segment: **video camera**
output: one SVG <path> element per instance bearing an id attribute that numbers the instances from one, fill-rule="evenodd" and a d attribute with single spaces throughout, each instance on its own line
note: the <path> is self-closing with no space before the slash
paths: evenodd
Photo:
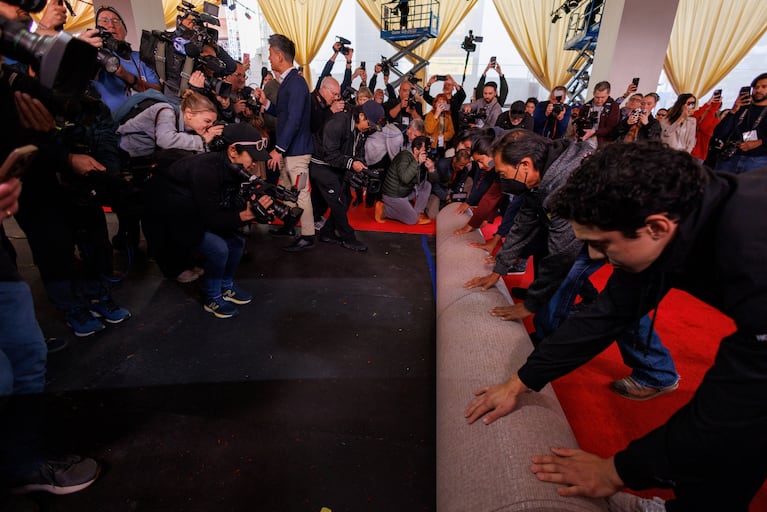
<path id="1" fill-rule="evenodd" d="M 216 16 L 210 14 L 210 12 L 217 11 L 217 7 L 208 2 L 204 2 L 204 12 L 200 13 L 194 10 L 194 5 L 186 0 L 182 0 L 182 5 L 177 6 L 177 10 L 181 13 L 180 18 L 184 18 L 191 17 L 193 24 L 193 28 L 189 28 L 178 23 L 179 28 L 183 27 L 189 42 L 184 47 L 185 53 L 189 56 L 195 58 L 199 56 L 204 46 L 210 46 L 214 48 L 218 54 L 220 50 L 218 43 L 218 31 L 212 28 L 206 27 L 206 23 L 220 27 L 220 22 Z"/>
<path id="2" fill-rule="evenodd" d="M 599 122 L 599 112 L 591 110 L 590 106 L 587 105 L 583 106 L 577 119 L 573 122 L 576 129 L 576 134 L 580 139 L 584 135 L 586 130 L 591 129 L 595 124 Z"/>
<path id="3" fill-rule="evenodd" d="M 717 160 L 724 161 L 730 160 L 735 155 L 739 149 L 737 140 L 725 140 L 718 138 L 712 138 L 709 145 L 709 153 L 716 157 Z"/>
<path id="4" fill-rule="evenodd" d="M 474 52 L 476 49 L 476 43 L 480 43 L 483 42 L 483 36 L 474 36 L 471 29 L 468 34 L 464 39 L 460 47 L 467 52 Z"/>
<path id="5" fill-rule="evenodd" d="M 348 169 L 346 178 L 349 182 L 352 189 L 357 190 L 366 189 L 368 194 L 376 194 L 381 191 L 385 169 L 379 168 L 366 168 L 359 172 L 357 172 Z"/>
<path id="6" fill-rule="evenodd" d="M 461 123 L 465 125 L 476 124 L 478 120 L 483 120 L 487 118 L 487 107 L 481 107 L 475 112 L 463 112 L 461 118 Z"/>
<path id="7" fill-rule="evenodd" d="M 338 42 L 342 44 L 341 45 L 339 49 L 339 52 L 345 56 L 349 54 L 350 50 L 351 49 L 345 45 L 352 45 L 351 41 L 341 36 L 335 36 L 338 38 Z"/>
<path id="8" fill-rule="evenodd" d="M 291 219 L 297 222 L 304 210 L 299 207 L 291 207 L 285 204 L 285 201 L 294 202 L 298 200 L 299 191 L 291 190 L 276 184 L 272 184 L 257 176 L 250 174 L 241 167 L 238 172 L 241 179 L 239 200 L 241 203 L 240 208 L 244 208 L 246 203 L 250 201 L 250 208 L 260 223 L 269 223 L 278 218 L 284 221 Z M 254 197 L 257 199 L 266 194 L 274 200 L 272 205 L 268 210 L 256 200 L 250 200 Z"/>
<path id="9" fill-rule="evenodd" d="M 101 38 L 103 47 L 98 49 L 97 60 L 104 68 L 107 72 L 112 73 L 116 72 L 120 64 L 115 55 L 125 60 L 130 60 L 132 51 L 130 44 L 126 42 L 115 39 L 112 33 L 103 27 L 97 25 L 96 29 L 100 32 L 95 37 Z"/>
<path id="10" fill-rule="evenodd" d="M 75 38 L 67 32 L 62 31 L 53 36 L 42 36 L 29 32 L 25 24 L 0 16 L 0 55 L 6 56 L 28 65 L 35 71 L 36 79 L 22 74 L 4 64 L 0 73 L 0 80 L 4 81 L 11 89 L 27 93 L 41 100 L 54 114 L 69 117 L 79 112 L 78 97 L 83 94 L 95 73 L 97 49 L 89 44 Z"/>
<path id="11" fill-rule="evenodd" d="M 393 67 L 398 67 L 398 62 L 394 61 L 396 62 L 389 61 L 386 57 L 382 55 L 380 64 L 382 68 L 382 73 L 387 76 L 390 74 L 390 68 Z"/>

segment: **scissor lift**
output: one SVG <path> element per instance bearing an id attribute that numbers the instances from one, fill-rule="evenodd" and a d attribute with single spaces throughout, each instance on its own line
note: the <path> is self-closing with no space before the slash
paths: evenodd
<path id="1" fill-rule="evenodd" d="M 439 30 L 439 12 L 440 2 L 436 0 L 411 0 L 407 3 L 409 12 L 404 16 L 398 1 L 383 4 L 381 12 L 381 28 L 380 37 L 388 42 L 398 51 L 387 59 L 390 71 L 397 75 L 396 79 L 390 82 L 396 88 L 407 76 L 414 75 L 427 66 L 429 62 L 416 54 L 414 50 L 430 39 L 438 36 Z M 405 74 L 395 67 L 397 62 L 404 57 L 410 57 L 416 64 Z M 411 41 L 406 44 L 400 42 Z"/>
<path id="2" fill-rule="evenodd" d="M 565 86 L 573 100 L 585 101 L 584 92 L 587 92 L 591 67 L 594 58 L 601 22 L 604 4 L 604 0 L 589 0 L 586 4 L 584 9 L 572 13 L 569 17 L 564 49 L 578 51 L 577 55 L 567 70 L 574 74 Z"/>

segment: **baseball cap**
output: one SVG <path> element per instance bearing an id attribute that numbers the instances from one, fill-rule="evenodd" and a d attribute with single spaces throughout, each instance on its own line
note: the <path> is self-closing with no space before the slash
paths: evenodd
<path id="1" fill-rule="evenodd" d="M 241 149 L 247 151 L 254 161 L 267 161 L 270 157 L 266 150 L 268 139 L 262 136 L 261 133 L 252 126 L 246 123 L 234 123 L 225 125 L 221 136 L 228 145 L 236 144 Z"/>
<path id="2" fill-rule="evenodd" d="M 97 9 L 95 16 L 95 19 L 98 20 L 99 14 L 104 11 L 108 11 L 114 14 L 119 20 L 125 29 L 127 30 L 127 27 L 122 17 L 119 13 L 114 7 L 108 6 L 102 6 Z"/>
<path id="3" fill-rule="evenodd" d="M 521 101 L 516 101 L 511 104 L 510 109 L 510 116 L 523 116 L 525 112 L 525 103 Z"/>
<path id="4" fill-rule="evenodd" d="M 385 117 L 385 113 L 383 107 L 378 103 L 372 100 L 368 100 L 362 105 L 362 109 L 365 116 L 371 124 L 380 127 L 384 124 Z"/>

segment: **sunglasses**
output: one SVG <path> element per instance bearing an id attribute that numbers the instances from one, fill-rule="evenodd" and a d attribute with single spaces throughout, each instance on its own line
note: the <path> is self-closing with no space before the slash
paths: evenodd
<path id="1" fill-rule="evenodd" d="M 233 144 L 241 146 L 255 146 L 257 151 L 263 151 L 267 147 L 268 139 L 263 138 L 258 141 L 246 142 L 237 142 Z"/>

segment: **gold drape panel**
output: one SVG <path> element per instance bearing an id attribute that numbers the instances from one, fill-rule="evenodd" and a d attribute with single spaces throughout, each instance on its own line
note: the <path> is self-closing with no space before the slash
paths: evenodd
<path id="1" fill-rule="evenodd" d="M 326 37 L 343 0 L 308 0 L 301 2 L 290 0 L 259 0 L 260 7 L 270 27 L 277 33 L 285 35 L 295 43 L 296 49 L 296 62 L 304 68 L 304 77 L 311 88 L 313 84 L 309 64 L 314 59 Z"/>
<path id="2" fill-rule="evenodd" d="M 71 33 L 78 33 L 88 28 L 93 28 L 95 25 L 95 10 L 104 5 L 111 5 L 107 0 L 95 0 L 87 3 L 82 0 L 69 0 L 76 14 L 75 18 L 69 17 L 64 29 Z M 162 0 L 166 28 L 175 29 L 177 11 L 176 7 L 181 4 L 180 0 Z M 198 8 L 202 5 L 204 0 L 188 0 Z M 220 4 L 220 0 L 207 0 L 214 4 Z M 40 20 L 40 13 L 33 16 L 36 20 Z"/>
<path id="3" fill-rule="evenodd" d="M 414 53 L 428 61 L 452 34 L 467 14 L 476 4 L 478 0 L 440 0 L 440 12 L 439 33 L 438 37 L 429 40 L 417 48 Z M 358 4 L 373 22 L 376 27 L 380 30 L 380 25 L 381 7 L 385 0 L 357 0 Z"/>
<path id="4" fill-rule="evenodd" d="M 551 12 L 560 5 L 562 1 L 528 0 L 494 0 L 494 4 L 512 42 L 530 71 L 539 82 L 549 91 L 558 85 L 565 85 L 571 76 L 567 70 L 576 52 L 563 50 L 567 26 L 567 19 L 560 20 L 556 23 L 551 23 Z"/>
<path id="5" fill-rule="evenodd" d="M 705 94 L 733 69 L 767 31 L 767 11 L 763 0 L 741 0 L 734 2 L 727 0 L 708 0 L 704 2 L 692 0 L 680 0 L 664 64 L 664 70 L 674 91 L 678 94 L 689 92 L 699 98 Z"/>

